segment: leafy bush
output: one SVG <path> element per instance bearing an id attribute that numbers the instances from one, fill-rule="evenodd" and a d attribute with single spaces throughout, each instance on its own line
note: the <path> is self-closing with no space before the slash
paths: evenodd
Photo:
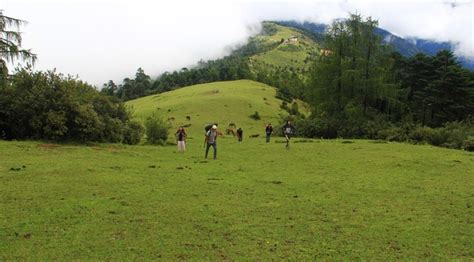
<path id="1" fill-rule="evenodd" d="M 431 142 L 435 140 L 436 134 L 435 136 L 435 132 L 432 128 L 418 125 L 409 133 L 409 137 L 411 141 L 417 144 L 422 143 L 433 143 Z"/>
<path id="2" fill-rule="evenodd" d="M 409 138 L 408 134 L 407 134 L 403 128 L 395 126 L 394 126 L 387 129 L 381 130 L 379 133 L 379 139 L 387 140 L 390 141 L 403 142 L 408 140 Z"/>
<path id="3" fill-rule="evenodd" d="M 462 148 L 467 151 L 474 152 L 474 136 L 470 136 L 469 138 L 464 141 L 463 142 Z"/>
<path id="4" fill-rule="evenodd" d="M 66 122 L 67 121 L 66 116 L 64 111 L 49 111 L 46 115 L 46 122 L 44 126 L 43 124 L 43 131 L 45 138 L 56 140 L 61 139 L 67 133 L 68 129 Z"/>
<path id="5" fill-rule="evenodd" d="M 460 122 L 456 121 L 454 122 L 446 123 L 444 127 L 444 129 L 447 135 L 447 139 L 445 143 L 441 145 L 449 148 L 454 148 L 458 149 L 462 148 L 463 144 L 464 141 L 468 139 L 470 135 L 474 135 L 474 126 L 469 126 L 471 125 L 467 122 Z"/>
<path id="6" fill-rule="evenodd" d="M 308 118 L 303 119 L 299 118 L 295 118 L 293 122 L 298 128 L 298 134 L 305 137 L 316 138 L 338 138 L 338 132 L 341 126 L 339 120 L 334 118 L 318 117 L 313 116 Z M 285 118 L 281 125 L 283 126 L 286 122 Z"/>
<path id="7" fill-rule="evenodd" d="M 139 143 L 144 134 L 145 129 L 141 123 L 137 121 L 130 121 L 124 126 L 123 131 L 123 140 L 122 142 L 126 144 L 134 145 Z"/>
<path id="8" fill-rule="evenodd" d="M 364 134 L 364 138 L 371 139 L 382 139 L 383 135 L 381 133 L 382 129 L 383 130 L 389 129 L 392 125 L 388 122 L 382 118 L 375 118 L 375 119 L 367 121 L 362 125 L 363 132 Z"/>
<path id="9" fill-rule="evenodd" d="M 104 130 L 103 136 L 107 138 L 109 140 L 106 142 L 117 143 L 121 143 L 124 138 L 124 130 L 126 125 L 124 124 L 119 120 L 114 118 L 115 119 L 109 119 L 106 123 Z"/>
<path id="10" fill-rule="evenodd" d="M 150 144 L 156 144 L 165 145 L 168 138 L 168 127 L 166 123 L 160 118 L 156 116 L 151 116 L 146 119 L 145 124 L 146 129 L 147 141 Z"/>
<path id="11" fill-rule="evenodd" d="M 97 91 L 94 87 L 75 78 L 59 74 L 54 71 L 40 72 L 33 72 L 30 67 L 19 71 L 10 78 L 9 85 L 0 85 L 0 133 L 4 139 L 46 139 L 60 141 L 101 142 L 122 142 L 122 130 L 131 115 L 120 101 Z"/>

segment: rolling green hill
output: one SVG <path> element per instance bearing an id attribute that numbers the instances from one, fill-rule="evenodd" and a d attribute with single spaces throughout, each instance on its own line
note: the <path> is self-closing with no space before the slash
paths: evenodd
<path id="1" fill-rule="evenodd" d="M 224 130 L 230 123 L 234 123 L 244 130 L 244 135 L 257 134 L 262 134 L 266 123 L 271 121 L 274 125 L 280 122 L 280 117 L 288 114 L 280 108 L 281 100 L 275 98 L 276 90 L 268 85 L 248 80 L 237 80 L 239 81 L 216 82 L 191 86 L 155 95 L 149 96 L 126 102 L 126 104 L 132 107 L 135 113 L 135 117 L 142 120 L 154 113 L 169 121 L 172 130 L 177 129 L 180 125 L 189 126 L 187 129 L 192 137 L 195 134 L 202 135 L 204 126 L 209 123 L 218 123 L 221 130 Z M 253 113 L 258 112 L 261 118 L 260 120 L 255 120 L 249 117 Z"/>

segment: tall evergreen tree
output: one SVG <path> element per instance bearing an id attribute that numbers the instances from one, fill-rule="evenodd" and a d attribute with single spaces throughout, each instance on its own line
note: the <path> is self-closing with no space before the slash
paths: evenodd
<path id="1" fill-rule="evenodd" d="M 26 21 L 6 16 L 3 14 L 3 10 L 0 10 L 0 85 L 4 84 L 8 75 L 7 62 L 13 62 L 17 59 L 34 63 L 36 59 L 36 55 L 29 50 L 22 48 L 22 38 L 20 30 L 20 27 L 26 24 Z"/>
<path id="2" fill-rule="evenodd" d="M 335 21 L 330 27 L 327 33 L 320 56 L 314 63 L 311 69 L 310 82 L 306 90 L 306 94 L 310 102 L 315 108 L 317 112 L 337 116 L 342 116 L 345 110 L 360 111 L 366 115 L 369 108 L 384 112 L 390 112 L 391 105 L 397 103 L 397 87 L 394 83 L 391 73 L 391 60 L 387 48 L 381 45 L 380 39 L 373 33 L 378 21 L 367 18 L 364 22 L 360 15 L 352 14 L 349 19 Z"/>

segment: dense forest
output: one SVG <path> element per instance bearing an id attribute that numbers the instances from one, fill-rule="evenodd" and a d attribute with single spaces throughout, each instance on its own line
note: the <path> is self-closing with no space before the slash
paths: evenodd
<path id="1" fill-rule="evenodd" d="M 334 22 L 327 32 L 322 46 L 331 52 L 314 60 L 309 76 L 310 80 L 305 87 L 306 101 L 313 106 L 312 115 L 307 119 L 299 121 L 301 134 L 310 137 L 337 138 L 335 137 L 381 139 L 400 141 L 423 142 L 455 148 L 473 149 L 474 141 L 474 73 L 463 68 L 451 52 L 444 50 L 432 57 L 420 54 L 407 58 L 395 52 L 388 46 L 382 44 L 380 38 L 373 34 L 378 22 L 369 18 L 365 20 L 359 15 L 351 15 L 350 19 Z"/>

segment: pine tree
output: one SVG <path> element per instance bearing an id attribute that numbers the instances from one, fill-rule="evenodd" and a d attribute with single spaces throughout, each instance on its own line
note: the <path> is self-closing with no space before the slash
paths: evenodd
<path id="1" fill-rule="evenodd" d="M 16 61 L 14 60 L 19 60 L 26 61 L 34 63 L 36 59 L 36 55 L 29 50 L 22 48 L 22 37 L 20 31 L 20 27 L 26 24 L 26 21 L 10 17 L 4 15 L 2 10 L 0 10 L 0 85 L 4 84 L 8 75 L 7 63 Z"/>

